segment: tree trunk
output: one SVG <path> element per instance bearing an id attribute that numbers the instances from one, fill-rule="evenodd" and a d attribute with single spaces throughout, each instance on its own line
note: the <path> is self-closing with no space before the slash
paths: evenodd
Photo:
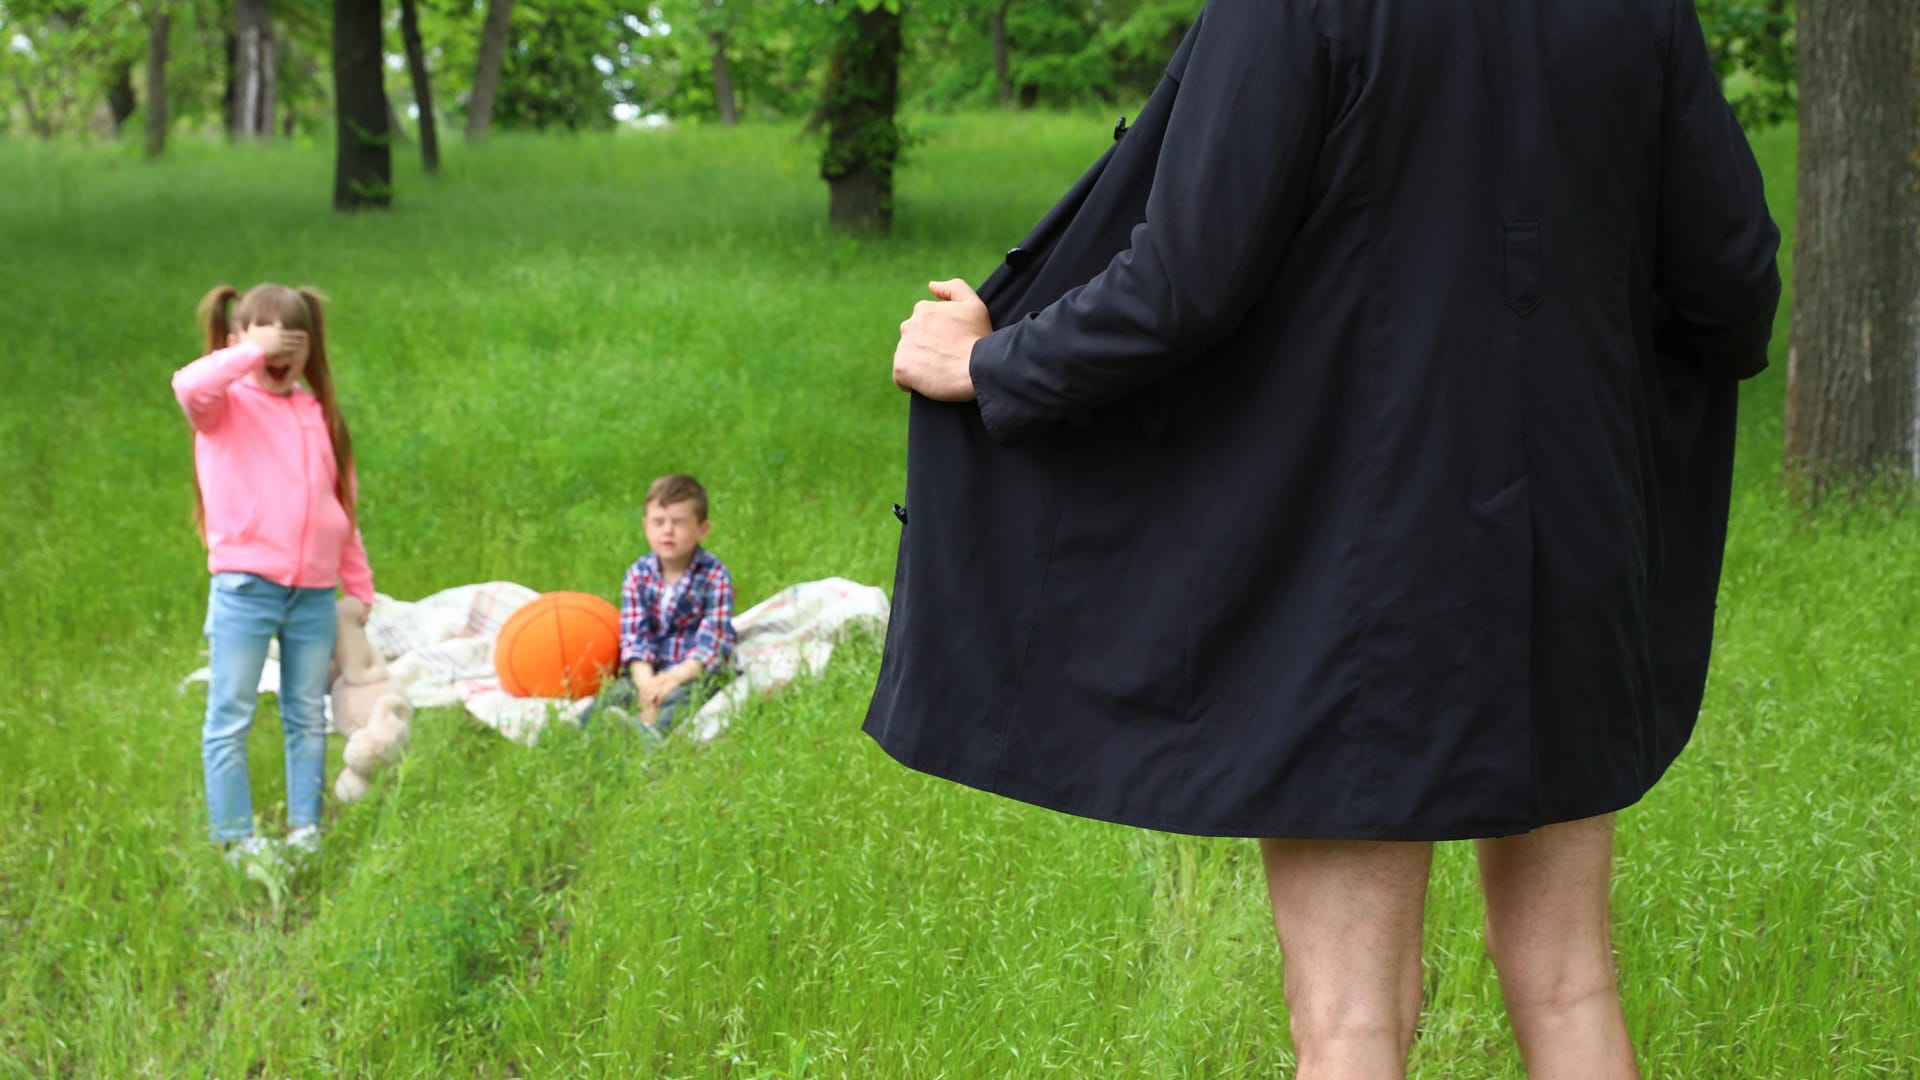
<path id="1" fill-rule="evenodd" d="M 224 79 L 222 95 L 223 118 L 230 136 L 237 128 L 237 114 L 238 88 L 236 74 L 238 51 L 237 38 L 229 31 L 224 36 Z"/>
<path id="2" fill-rule="evenodd" d="M 403 144 L 408 141 L 404 126 L 399 116 L 393 98 L 386 94 L 387 124 L 389 135 L 389 146 L 397 144 Z"/>
<path id="3" fill-rule="evenodd" d="M 32 88 L 16 68 L 13 74 L 13 81 L 28 122 L 29 130 L 44 141 L 52 137 L 52 126 L 36 105 L 36 100 Z"/>
<path id="4" fill-rule="evenodd" d="M 137 105 L 137 98 L 132 82 L 132 61 L 123 61 L 114 65 L 110 76 L 107 96 L 114 137 L 118 138 L 122 133 L 126 120 L 130 118 Z"/>
<path id="5" fill-rule="evenodd" d="M 273 141 L 277 131 L 276 114 L 278 103 L 278 69 L 284 53 L 284 42 L 270 35 L 263 57 L 264 62 L 258 137 L 266 141 Z"/>
<path id="6" fill-rule="evenodd" d="M 466 136 L 469 142 L 485 141 L 490 132 L 494 100 L 504 61 L 514 0 L 488 0 L 487 14 L 483 28 L 472 91 L 469 100 Z"/>
<path id="7" fill-rule="evenodd" d="M 884 235 L 890 231 L 893 208 L 892 173 L 901 143 L 895 119 L 902 35 L 900 14 L 880 5 L 869 11 L 856 11 L 845 17 L 829 74 L 825 108 L 830 132 L 821 171 L 830 186 L 830 222 L 833 227 L 853 234 Z"/>
<path id="8" fill-rule="evenodd" d="M 273 133 L 272 87 L 275 80 L 273 35 L 266 0 L 234 0 L 234 40 L 232 124 L 231 133 L 235 139 L 271 138 Z"/>
<path id="9" fill-rule="evenodd" d="M 166 71 L 169 55 L 171 14 L 163 7 L 152 15 L 146 63 L 146 91 L 145 152 L 148 159 L 157 159 L 164 154 L 170 121 Z"/>
<path id="10" fill-rule="evenodd" d="M 1014 104 L 1014 88 L 1010 75 L 1010 63 L 1006 29 L 1006 16 L 1012 0 L 1003 0 L 990 16 L 990 26 L 994 56 L 995 72 L 999 99 L 1002 105 L 1010 107 Z"/>
<path id="11" fill-rule="evenodd" d="M 418 119 L 423 166 L 428 175 L 436 175 L 439 169 L 439 154 L 437 140 L 437 127 L 433 104 L 429 74 L 418 26 L 417 0 L 401 0 L 401 29 L 415 102 L 419 113 Z"/>
<path id="12" fill-rule="evenodd" d="M 1800 149 L 1792 340 L 1788 369 L 1785 458 L 1790 477 L 1808 497 L 1865 492 L 1893 477 L 1920 481 L 1920 0 L 1821 0 L 1803 6 L 1797 30 L 1800 59 Z"/>
<path id="13" fill-rule="evenodd" d="M 733 88 L 727 54 L 727 34 L 723 29 L 710 32 L 709 37 L 712 47 L 712 69 L 717 109 L 721 123 L 729 127 L 738 125 L 737 105 Z"/>
<path id="14" fill-rule="evenodd" d="M 346 210 L 389 206 L 391 199 L 391 133 L 388 126 L 389 109 L 384 88 L 383 42 L 380 0 L 334 0 L 332 41 L 337 130 L 335 209 Z"/>

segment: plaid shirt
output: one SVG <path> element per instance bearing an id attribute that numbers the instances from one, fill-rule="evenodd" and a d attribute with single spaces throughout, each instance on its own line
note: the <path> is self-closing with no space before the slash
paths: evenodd
<path id="1" fill-rule="evenodd" d="M 738 638 L 732 620 L 733 586 L 723 563 L 703 548 L 696 548 L 691 564 L 683 576 L 670 587 L 663 580 L 658 556 L 650 553 L 633 562 L 623 584 L 620 618 L 622 668 L 637 660 L 645 662 L 659 672 L 690 658 L 699 660 L 708 672 L 723 667 L 731 655 Z M 668 615 L 663 625 L 659 615 L 663 589 L 669 590 Z"/>

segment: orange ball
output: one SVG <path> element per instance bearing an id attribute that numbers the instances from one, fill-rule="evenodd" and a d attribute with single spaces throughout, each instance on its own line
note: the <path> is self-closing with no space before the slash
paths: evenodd
<path id="1" fill-rule="evenodd" d="M 494 663 L 504 688 L 513 695 L 575 699 L 596 695 L 608 675 L 616 670 L 619 657 L 619 611 L 602 597 L 575 592 L 550 592 L 537 597 L 517 610 L 501 628 L 494 653 Z"/>

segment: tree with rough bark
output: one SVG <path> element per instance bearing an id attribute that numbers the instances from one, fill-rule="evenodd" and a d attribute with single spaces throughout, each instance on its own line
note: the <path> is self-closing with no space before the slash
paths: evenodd
<path id="1" fill-rule="evenodd" d="M 1777 124 L 1794 118 L 1796 104 L 1794 11 L 1782 0 L 1697 0 L 1697 8 L 1717 70 L 1728 83 L 1730 101 L 1740 122 L 1748 128 Z"/>
<path id="2" fill-rule="evenodd" d="M 1863 494 L 1889 482 L 1920 482 L 1920 0 L 1806 0 L 1798 18 L 1800 147 L 1792 338 L 1788 369 L 1785 464 L 1795 486 L 1815 502 L 1834 494 Z"/>
<path id="3" fill-rule="evenodd" d="M 488 0 L 487 9 L 468 107 L 466 138 L 471 142 L 484 141 L 490 133 L 495 98 L 507 48 L 514 0 Z"/>
<path id="4" fill-rule="evenodd" d="M 840 20 L 822 110 L 829 133 L 820 171 L 829 184 L 829 219 L 835 229 L 858 235 L 885 235 L 890 231 L 893 213 L 893 173 L 902 142 L 896 118 L 902 33 L 899 0 L 843 0 L 834 16 Z"/>
<path id="5" fill-rule="evenodd" d="M 738 122 L 738 112 L 728 57 L 728 31 L 724 28 L 709 31 L 709 38 L 712 48 L 712 71 L 717 114 L 722 124 L 729 127 L 736 126 Z"/>
<path id="6" fill-rule="evenodd" d="M 391 131 L 389 127 L 389 107 L 384 88 L 383 36 L 381 0 L 334 0 L 332 36 L 336 123 L 336 167 L 333 205 L 340 210 L 387 207 L 391 201 Z"/>
<path id="7" fill-rule="evenodd" d="M 430 81 L 418 20 L 417 0 L 400 0 L 401 20 L 400 24 L 415 103 L 419 113 L 418 119 L 423 166 L 428 175 L 436 175 L 439 169 L 437 126 Z"/>
<path id="8" fill-rule="evenodd" d="M 993 51 L 995 80 L 998 99 L 1003 106 L 1013 107 L 1015 99 L 1015 89 L 1011 76 L 1007 28 L 1007 16 L 1012 0 L 999 0 L 990 10 L 989 21 Z"/>
<path id="9" fill-rule="evenodd" d="M 148 46 L 146 56 L 146 89 L 145 154 L 148 159 L 157 159 L 164 154 L 170 120 L 170 107 L 167 76 L 172 20 L 171 10 L 165 0 L 150 4 L 148 12 Z"/>

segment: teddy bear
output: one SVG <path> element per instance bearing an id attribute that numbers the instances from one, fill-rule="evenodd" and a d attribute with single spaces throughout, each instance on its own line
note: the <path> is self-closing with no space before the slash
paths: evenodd
<path id="1" fill-rule="evenodd" d="M 413 707 L 390 677 L 386 665 L 371 643 L 362 624 L 369 607 L 354 597 L 342 597 L 336 604 L 337 631 L 331 683 L 334 726 L 348 740 L 344 752 L 345 767 L 337 778 L 333 792 L 343 803 L 355 801 L 367 792 L 370 778 L 383 766 L 398 758 L 409 738 Z"/>

